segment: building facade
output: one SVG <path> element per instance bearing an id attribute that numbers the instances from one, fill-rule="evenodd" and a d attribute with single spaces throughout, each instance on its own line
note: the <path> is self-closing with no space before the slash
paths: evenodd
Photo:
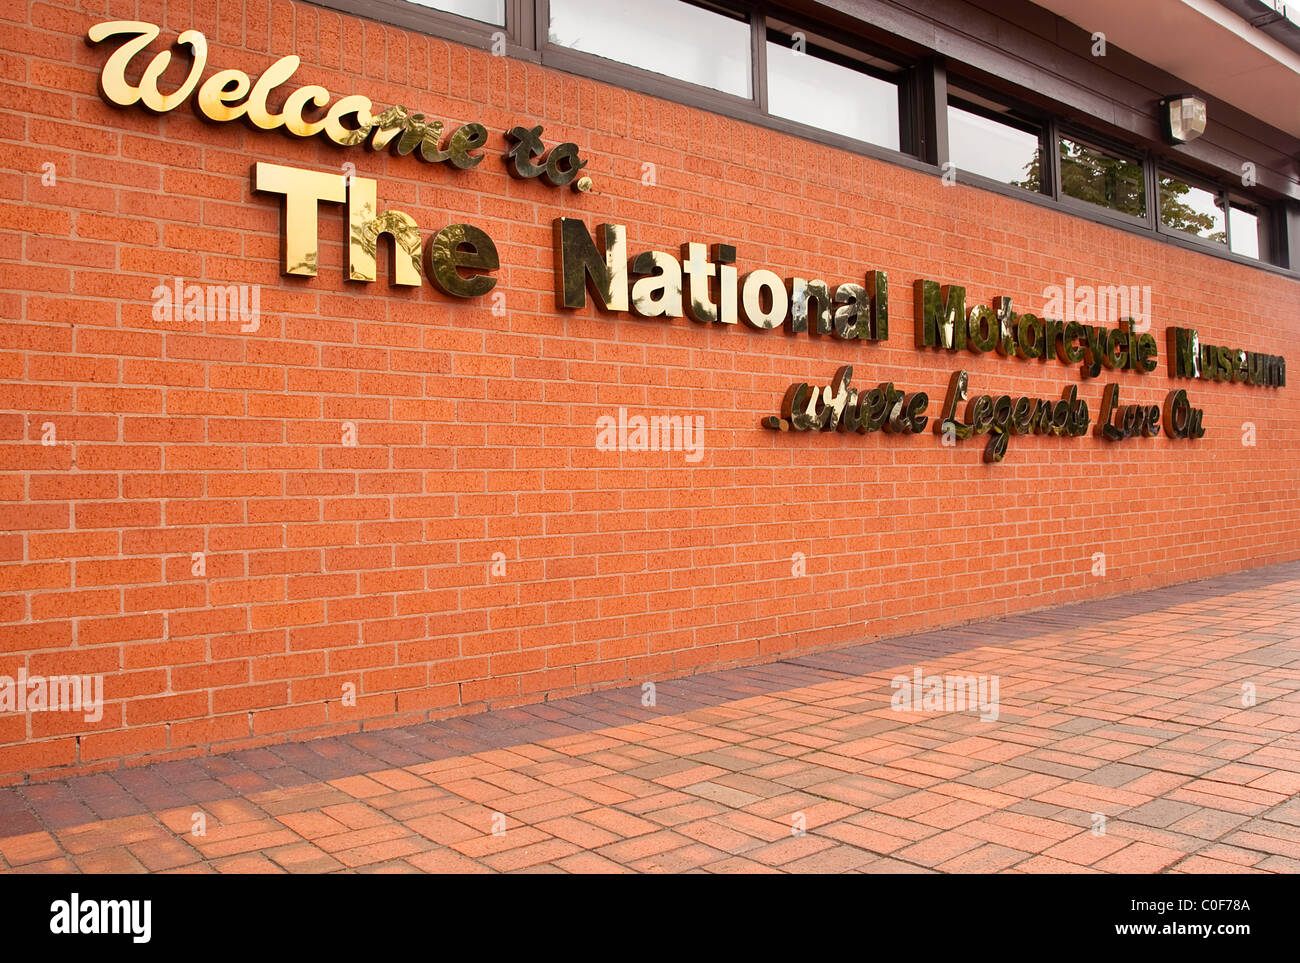
<path id="1" fill-rule="evenodd" d="M 1300 402 L 1285 375 L 1300 329 L 1300 29 L 1260 2 L 920 0 L 710 4 L 531 0 L 231 2 L 9 5 L 0 34 L 0 232 L 0 782 L 14 781 L 421 720 L 656 680 L 1043 607 L 1085 602 L 1299 557 Z"/>

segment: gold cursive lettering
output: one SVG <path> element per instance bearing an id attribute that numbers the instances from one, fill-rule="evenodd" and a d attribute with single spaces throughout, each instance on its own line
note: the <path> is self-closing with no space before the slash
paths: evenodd
<path id="1" fill-rule="evenodd" d="M 169 112 L 194 95 L 194 108 L 203 117 L 218 124 L 243 118 L 256 128 L 269 131 L 282 128 L 298 138 L 322 135 L 340 146 L 355 146 L 367 142 L 371 151 L 387 149 L 400 156 L 412 154 L 429 163 L 447 162 L 460 169 L 473 168 L 483 157 L 476 152 L 487 143 L 487 129 L 477 123 L 466 124 L 452 131 L 443 148 L 444 124 L 397 104 L 376 115 L 371 99 L 361 95 L 345 95 L 331 105 L 329 91 L 321 85 L 306 85 L 290 90 L 279 113 L 272 113 L 267 104 L 273 91 L 289 82 L 302 62 L 297 55 L 287 55 L 275 61 L 254 81 L 242 70 L 223 68 L 200 83 L 208 58 L 206 37 L 198 30 L 186 30 L 179 35 L 175 45 L 190 47 L 193 63 L 184 81 L 172 94 L 162 94 L 157 84 L 171 63 L 172 51 L 159 51 L 144 68 L 138 86 L 127 81 L 129 63 L 159 37 L 160 27 L 144 21 L 108 21 L 91 26 L 86 37 L 94 45 L 117 37 L 120 45 L 108 56 L 100 76 L 100 91 L 107 102 L 124 108 L 138 103 L 157 113 Z"/>
<path id="2" fill-rule="evenodd" d="M 87 33 L 90 43 L 99 43 L 111 37 L 131 35 L 107 60 L 100 77 L 100 93 L 111 103 L 121 106 L 131 106 L 140 101 L 147 109 L 160 113 L 168 112 L 185 101 L 196 86 L 207 61 L 207 43 L 203 34 L 195 30 L 186 30 L 177 38 L 177 45 L 189 45 L 193 58 L 191 70 L 180 87 L 170 95 L 163 95 L 156 84 L 170 63 L 172 55 L 169 50 L 158 52 L 146 67 L 138 86 L 130 84 L 126 78 L 127 66 L 134 57 L 157 38 L 160 32 L 158 26 L 143 21 L 111 21 L 93 25 Z"/>

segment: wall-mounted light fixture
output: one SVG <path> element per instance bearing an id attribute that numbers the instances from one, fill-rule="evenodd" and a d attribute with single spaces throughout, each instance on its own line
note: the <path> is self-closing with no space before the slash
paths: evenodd
<path id="1" fill-rule="evenodd" d="M 1169 142 L 1175 144 L 1185 143 L 1195 139 L 1202 135 L 1206 127 L 1207 117 L 1206 103 L 1199 98 L 1190 94 L 1168 96 L 1160 101 L 1161 121 L 1164 135 Z"/>

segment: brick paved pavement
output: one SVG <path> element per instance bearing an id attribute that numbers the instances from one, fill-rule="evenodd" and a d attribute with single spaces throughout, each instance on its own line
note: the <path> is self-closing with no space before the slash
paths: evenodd
<path id="1" fill-rule="evenodd" d="M 1300 854 L 1300 562 L 1117 599 L 811 654 L 768 665 L 710 673 L 658 684 L 655 707 L 642 707 L 640 686 L 411 727 L 158 764 L 0 791 L 0 870 L 23 872 L 486 872 L 501 871 L 930 872 L 1297 872 Z M 891 679 L 918 666 L 928 675 L 985 675 L 999 678 L 1000 717 L 984 722 L 977 711 L 895 711 Z M 197 813 L 207 822 L 205 835 L 192 834 Z M 1243 705 L 1246 685 L 1254 686 L 1255 705 Z"/>

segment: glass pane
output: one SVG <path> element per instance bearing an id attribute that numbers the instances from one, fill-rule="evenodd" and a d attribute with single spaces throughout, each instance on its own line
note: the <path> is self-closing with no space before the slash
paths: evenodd
<path id="1" fill-rule="evenodd" d="M 784 44 L 768 41 L 767 46 L 768 110 L 771 114 L 897 151 L 900 147 L 899 100 L 897 84 Z"/>
<path id="2" fill-rule="evenodd" d="M 505 0 L 406 0 L 417 5 L 457 15 L 495 25 L 505 26 Z"/>
<path id="3" fill-rule="evenodd" d="M 1259 219 L 1257 214 L 1232 204 L 1230 211 L 1230 223 L 1231 249 L 1233 253 L 1257 259 L 1260 257 L 1259 248 Z"/>
<path id="4" fill-rule="evenodd" d="M 1191 185 L 1178 178 L 1162 175 L 1159 179 L 1160 207 L 1160 218 L 1163 225 L 1221 243 L 1226 243 L 1227 239 L 1224 213 L 1220 197 L 1212 191 Z"/>
<path id="5" fill-rule="evenodd" d="M 1062 192 L 1066 195 L 1137 217 L 1145 217 L 1146 211 L 1142 164 L 1065 138 L 1060 138 Z"/>
<path id="6" fill-rule="evenodd" d="M 676 0 L 639 0 L 635 3 L 612 3 L 607 0 L 550 0 L 550 42 L 745 98 L 751 97 L 751 36 L 749 23 L 738 15 L 726 14 Z"/>
<path id="7" fill-rule="evenodd" d="M 1037 192 L 1041 189 L 1040 162 L 1040 143 L 1038 135 L 950 105 L 948 111 L 949 149 L 951 162 L 960 171 L 968 171 L 1008 184 Z"/>

